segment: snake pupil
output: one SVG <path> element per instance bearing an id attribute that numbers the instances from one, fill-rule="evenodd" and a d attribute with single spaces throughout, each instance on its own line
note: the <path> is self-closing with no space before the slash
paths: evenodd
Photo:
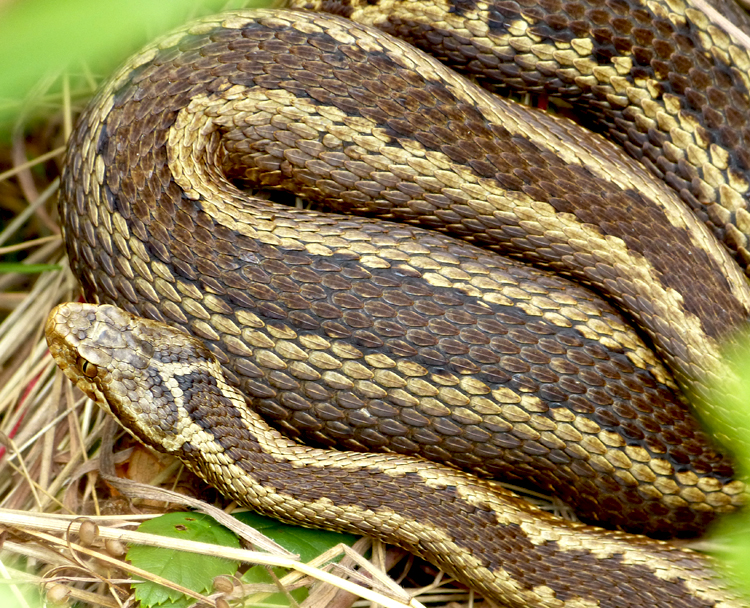
<path id="1" fill-rule="evenodd" d="M 86 360 L 82 360 L 80 364 L 80 368 L 83 375 L 89 378 L 93 378 L 97 376 L 98 370 L 96 365 Z"/>

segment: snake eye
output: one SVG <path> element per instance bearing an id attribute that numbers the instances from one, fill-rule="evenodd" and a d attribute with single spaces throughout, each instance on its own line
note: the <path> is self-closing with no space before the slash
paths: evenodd
<path id="1" fill-rule="evenodd" d="M 86 360 L 82 360 L 80 364 L 80 368 L 83 375 L 89 378 L 93 378 L 96 377 L 98 370 L 96 365 Z"/>

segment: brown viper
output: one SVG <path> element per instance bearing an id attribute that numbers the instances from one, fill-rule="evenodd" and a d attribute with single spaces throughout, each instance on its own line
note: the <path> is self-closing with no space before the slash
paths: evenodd
<path id="1" fill-rule="evenodd" d="M 513 607 L 705 607 L 740 608 L 748 605 L 715 573 L 713 563 L 703 555 L 664 542 L 570 522 L 551 515 L 477 477 L 417 457 L 326 450 L 302 446 L 275 431 L 247 406 L 244 396 L 224 381 L 220 365 L 200 341 L 171 327 L 134 316 L 111 305 L 68 303 L 57 307 L 49 316 L 46 330 L 51 352 L 63 370 L 85 393 L 109 410 L 135 437 L 161 451 L 176 456 L 225 495 L 264 514 L 287 522 L 375 536 L 426 558 L 491 599 Z"/>
<path id="2" fill-rule="evenodd" d="M 706 382 L 727 375 L 718 344 L 746 323 L 750 292 L 741 271 L 703 225 L 692 219 L 678 197 L 608 143 L 570 123 L 494 98 L 403 43 L 338 18 L 304 13 L 259 11 L 226 15 L 191 24 L 140 52 L 106 84 L 81 117 L 66 158 L 61 208 L 70 260 L 89 298 L 188 329 L 217 357 L 231 385 L 240 386 L 252 407 L 293 435 L 324 445 L 413 453 L 557 492 L 590 520 L 655 534 L 697 534 L 716 513 L 739 505 L 744 488 L 687 414 L 670 375 L 607 302 L 566 280 L 419 228 L 287 208 L 245 196 L 231 181 L 286 187 L 329 205 L 425 223 L 582 280 L 624 306 L 702 409 L 713 410 Z M 504 498 L 490 499 L 485 488 L 468 524 L 441 519 L 440 510 L 419 498 L 424 479 L 412 474 L 414 525 L 450 536 L 451 542 L 415 549 L 487 593 L 513 603 L 563 601 L 602 596 L 551 583 L 527 578 L 499 562 L 510 559 L 504 544 L 480 548 L 470 539 L 478 526 L 501 522 Z M 259 509 L 275 510 L 252 494 L 256 478 L 236 461 L 224 478 L 206 471 L 211 450 L 237 455 L 221 443 L 236 433 L 259 433 L 250 412 L 235 415 L 229 431 L 198 406 L 181 423 L 203 427 L 202 446 L 179 455 L 223 490 Z M 659 602 L 633 598 L 631 606 L 670 605 L 666 598 L 681 595 L 697 605 L 718 605 L 721 592 L 698 592 L 700 576 L 662 566 L 683 559 L 706 567 L 697 555 L 614 534 L 621 542 L 665 548 L 666 563 L 647 552 L 634 554 L 641 575 L 655 563 Z M 597 556 L 597 541 L 575 540 L 610 534 L 555 522 L 561 538 L 548 542 L 514 525 L 515 544 L 558 556 L 561 580 Z M 315 500 L 345 502 L 353 523 L 327 522 L 330 527 L 371 531 L 361 512 L 373 505 L 368 493 L 345 499 L 335 484 Z M 418 465 L 454 479 L 441 494 L 484 485 L 437 465 Z M 164 450 L 169 446 L 138 430 L 135 409 L 120 419 L 138 436 Z M 65 317 L 49 321 L 51 345 L 67 334 Z M 402 545 L 415 537 L 382 530 L 376 533 Z M 237 399 L 207 362 L 224 399 Z M 83 387 L 103 400 L 108 392 L 84 379 Z M 87 367 L 103 383 L 111 370 Z M 613 548 L 618 568 L 630 560 Z M 628 591 L 610 594 L 615 606 Z M 83 309 L 84 321 L 101 313 Z M 371 458 L 343 453 L 357 463 Z"/>

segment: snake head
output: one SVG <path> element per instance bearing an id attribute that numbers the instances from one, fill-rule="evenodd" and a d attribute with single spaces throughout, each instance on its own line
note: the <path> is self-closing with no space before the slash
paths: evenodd
<path id="1" fill-rule="evenodd" d="M 115 416 L 122 425 L 137 438 L 161 451 L 172 452 L 181 448 L 185 440 L 180 438 L 180 427 L 185 418 L 178 409 L 183 397 L 180 379 L 209 367 L 214 374 L 219 365 L 201 342 L 180 330 L 161 323 L 137 317 L 115 306 L 80 303 L 65 303 L 52 310 L 46 322 L 46 338 L 53 358 L 66 375 L 88 396 Z"/>

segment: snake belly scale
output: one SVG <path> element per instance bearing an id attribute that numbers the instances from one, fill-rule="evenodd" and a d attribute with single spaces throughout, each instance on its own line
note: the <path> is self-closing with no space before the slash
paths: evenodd
<path id="1" fill-rule="evenodd" d="M 48 341 L 62 368 L 144 442 L 174 454 L 232 498 L 287 520 L 373 534 L 416 551 L 480 590 L 513 605 L 611 605 L 586 582 L 611 572 L 615 606 L 640 578 L 654 583 L 628 600 L 632 606 L 663 605 L 731 605 L 733 595 L 713 576 L 708 559 L 655 541 L 559 522 L 460 472 L 404 456 L 379 456 L 301 448 L 266 428 L 244 402 L 291 435 L 325 446 L 417 454 L 485 474 L 508 476 L 559 494 L 588 520 L 655 535 L 699 534 L 717 513 L 739 507 L 745 487 L 688 414 L 676 386 L 690 389 L 703 409 L 716 407 L 707 397 L 707 381 L 727 375 L 718 344 L 746 322 L 750 293 L 741 270 L 675 195 L 609 144 L 568 123 L 497 100 L 403 43 L 338 17 L 286 11 L 235 12 L 189 25 L 140 52 L 106 84 L 81 116 L 69 146 L 60 205 L 71 264 L 89 299 L 125 308 L 64 307 L 48 322 Z M 417 227 L 292 209 L 245 196 L 229 179 L 276 187 L 297 184 L 303 194 L 331 205 L 424 223 L 532 261 L 540 270 Z M 293 477 L 306 467 L 316 474 L 323 461 L 350 480 L 380 479 L 403 500 L 404 523 L 364 490 L 333 476 L 305 493 Z M 624 306 L 669 365 L 668 372 L 608 302 L 546 269 L 577 278 Z M 141 336 L 161 337 L 177 368 L 149 367 L 154 355 Z M 516 568 L 510 554 L 522 546 L 539 566 Z M 184 327 L 206 346 L 152 321 L 137 321 L 130 314 Z M 671 272 L 668 251 L 684 252 L 686 268 Z M 145 431 L 166 416 L 177 426 Z M 149 370 L 144 386 L 128 366 Z M 302 501 L 310 508 L 284 509 L 284 501 Z M 143 404 L 159 383 L 157 406 Z M 262 461 L 274 468 L 266 479 L 256 465 Z M 183 366 L 194 360 L 195 378 Z M 427 488 L 440 506 L 428 505 Z"/>

